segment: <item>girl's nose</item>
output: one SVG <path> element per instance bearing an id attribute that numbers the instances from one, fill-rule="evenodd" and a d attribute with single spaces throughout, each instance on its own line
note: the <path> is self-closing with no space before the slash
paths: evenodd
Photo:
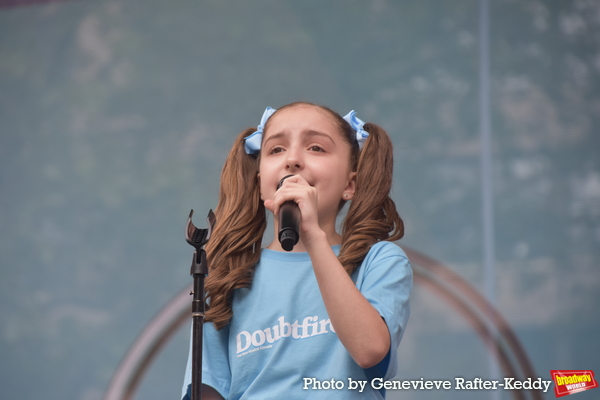
<path id="1" fill-rule="evenodd" d="M 302 158 L 298 153 L 298 152 L 294 150 L 290 150 L 287 154 L 288 155 L 286 161 L 286 169 L 289 170 L 293 171 L 302 169 L 304 166 L 302 159 Z"/>

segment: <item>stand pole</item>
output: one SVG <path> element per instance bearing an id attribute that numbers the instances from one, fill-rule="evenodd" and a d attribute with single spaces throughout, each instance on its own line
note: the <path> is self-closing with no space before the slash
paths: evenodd
<path id="1" fill-rule="evenodd" d="M 187 242 L 196 248 L 193 256 L 190 274 L 193 278 L 192 321 L 192 361 L 191 400 L 201 400 L 202 382 L 202 358 L 203 336 L 203 327 L 205 315 L 205 299 L 204 282 L 205 278 L 208 274 L 208 265 L 205 251 L 203 247 L 208 242 L 216 219 L 214 213 L 210 209 L 207 219 L 209 225 L 208 229 L 197 229 L 192 222 L 193 209 L 191 211 L 187 220 L 185 237 Z"/>
<path id="2" fill-rule="evenodd" d="M 191 270 L 194 282 L 192 309 L 192 318 L 193 322 L 192 331 L 192 400 L 201 400 L 202 372 L 202 357 L 203 327 L 205 314 L 204 291 L 204 281 L 208 271 L 205 251 L 201 249 L 194 252 Z"/>

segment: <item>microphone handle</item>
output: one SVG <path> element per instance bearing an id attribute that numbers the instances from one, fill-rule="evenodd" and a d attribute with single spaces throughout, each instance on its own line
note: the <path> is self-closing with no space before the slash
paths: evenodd
<path id="1" fill-rule="evenodd" d="M 279 229 L 278 238 L 282 247 L 286 251 L 291 251 L 298 242 L 299 240 L 299 228 L 301 216 L 297 203 L 290 201 L 284 202 L 280 208 L 279 217 Z"/>

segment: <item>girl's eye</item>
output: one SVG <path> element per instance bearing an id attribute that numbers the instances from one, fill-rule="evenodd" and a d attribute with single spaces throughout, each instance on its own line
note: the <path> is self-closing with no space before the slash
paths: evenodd
<path id="1" fill-rule="evenodd" d="M 322 152 L 325 150 L 321 147 L 316 145 L 314 145 L 310 147 L 311 152 L 312 151 L 318 152 Z"/>
<path id="2" fill-rule="evenodd" d="M 279 147 L 276 147 L 270 150 L 269 154 L 275 154 L 279 153 L 283 151 L 283 148 Z"/>

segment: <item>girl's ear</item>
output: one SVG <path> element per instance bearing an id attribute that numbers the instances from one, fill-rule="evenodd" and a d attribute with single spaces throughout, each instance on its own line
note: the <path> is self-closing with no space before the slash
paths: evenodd
<path id="1" fill-rule="evenodd" d="M 356 188 L 356 172 L 351 172 L 349 175 L 349 180 L 347 185 L 344 189 L 343 196 L 343 200 L 350 200 L 354 197 Z"/>

